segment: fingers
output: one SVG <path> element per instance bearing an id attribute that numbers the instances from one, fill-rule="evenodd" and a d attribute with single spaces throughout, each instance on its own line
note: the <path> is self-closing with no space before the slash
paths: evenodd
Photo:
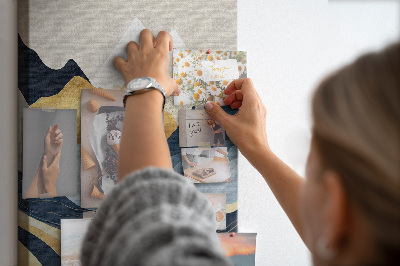
<path id="1" fill-rule="evenodd" d="M 49 137 L 51 133 L 52 129 L 52 128 L 53 127 L 49 126 L 48 130 L 45 136 L 45 138 Z"/>
<path id="2" fill-rule="evenodd" d="M 62 131 L 58 128 L 57 128 L 54 133 L 54 142 L 56 143 L 60 143 L 58 142 L 62 139 L 63 135 L 61 132 Z"/>
<path id="3" fill-rule="evenodd" d="M 241 90 L 237 90 L 227 96 L 223 101 L 225 105 L 231 105 L 232 110 L 233 109 L 236 109 L 240 107 L 242 103 L 243 99 L 243 94 Z"/>
<path id="4" fill-rule="evenodd" d="M 124 66 L 129 62 L 127 61 L 121 57 L 120 58 L 119 56 L 114 58 L 113 63 L 116 69 L 122 74 L 122 70 Z"/>
<path id="5" fill-rule="evenodd" d="M 230 105 L 232 109 L 237 109 L 241 107 L 242 105 L 242 101 L 238 101 L 234 102 Z"/>
<path id="6" fill-rule="evenodd" d="M 58 129 L 60 125 L 59 124 L 55 124 L 53 128 L 52 129 L 53 132 L 57 131 L 57 129 Z"/>
<path id="7" fill-rule="evenodd" d="M 220 106 L 212 102 L 208 102 L 205 107 L 207 112 L 215 119 L 225 128 L 224 125 L 229 119 L 230 117 L 230 115 L 225 112 Z"/>
<path id="8" fill-rule="evenodd" d="M 140 36 L 140 49 L 143 50 L 150 49 L 154 48 L 155 39 L 153 34 L 149 29 L 145 29 L 141 31 Z"/>
<path id="9" fill-rule="evenodd" d="M 130 41 L 127 45 L 126 50 L 128 57 L 128 61 L 130 56 L 130 55 L 134 54 L 136 52 L 140 49 L 140 47 L 136 42 L 132 41 Z"/>
<path id="10" fill-rule="evenodd" d="M 55 141 L 60 141 L 58 140 L 62 139 L 63 135 L 64 134 L 60 133 L 56 136 Z M 60 130 L 60 132 L 61 132 L 61 131 Z"/>
<path id="11" fill-rule="evenodd" d="M 251 104 L 255 101 L 261 101 L 261 99 L 255 89 L 252 81 L 249 77 L 244 79 L 238 79 L 233 81 L 229 84 L 225 90 L 225 94 L 228 95 L 228 102 L 236 97 L 241 97 L 242 101 L 241 105 L 250 103 Z M 241 91 L 241 96 L 238 96 L 237 92 L 235 91 Z M 230 100 L 229 96 L 234 93 L 237 94 L 234 96 L 230 96 L 232 97 Z M 234 105 L 235 107 L 240 105 L 239 103 L 235 103 Z M 234 103 L 234 101 L 231 102 Z M 231 106 L 233 109 L 232 105 Z"/>
<path id="12" fill-rule="evenodd" d="M 226 88 L 224 92 L 227 96 L 228 95 L 232 93 L 237 90 L 240 90 L 242 86 L 245 81 L 245 79 L 235 79 L 237 80 L 233 80 Z"/>
<path id="13" fill-rule="evenodd" d="M 177 90 L 170 95 L 173 96 L 179 96 L 179 95 L 182 91 L 181 87 L 179 84 L 177 87 Z"/>
<path id="14" fill-rule="evenodd" d="M 172 37 L 169 33 L 165 31 L 162 31 L 158 33 L 156 41 L 156 49 L 167 52 L 172 50 Z"/>

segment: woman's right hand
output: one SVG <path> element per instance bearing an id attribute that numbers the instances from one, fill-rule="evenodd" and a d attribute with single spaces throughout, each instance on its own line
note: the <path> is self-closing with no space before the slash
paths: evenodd
<path id="1" fill-rule="evenodd" d="M 44 155 L 46 155 L 48 159 L 48 162 L 51 163 L 55 156 L 60 152 L 63 145 L 63 135 L 60 129 L 59 128 L 59 124 L 57 124 L 53 126 L 55 127 L 49 126 L 49 127 L 44 139 Z"/>
<path id="2" fill-rule="evenodd" d="M 45 191 L 52 196 L 56 196 L 57 195 L 56 190 L 56 183 L 58 176 L 60 172 L 60 161 L 61 151 L 56 154 L 56 155 L 54 159 L 51 163 L 47 160 L 50 159 L 45 155 L 43 155 L 42 162 L 42 172 L 44 181 Z"/>
<path id="3" fill-rule="evenodd" d="M 266 126 L 266 117 L 267 111 L 254 87 L 251 79 L 247 78 L 243 79 L 237 79 L 230 83 L 225 90 L 226 97 L 224 101 L 225 105 L 230 105 L 232 109 L 240 108 L 237 114 L 233 115 L 228 114 L 217 104 L 210 102 L 206 104 L 206 109 L 208 113 L 220 123 L 233 143 L 238 147 L 242 154 L 246 157 L 253 154 L 259 150 L 269 150 L 267 139 Z"/>

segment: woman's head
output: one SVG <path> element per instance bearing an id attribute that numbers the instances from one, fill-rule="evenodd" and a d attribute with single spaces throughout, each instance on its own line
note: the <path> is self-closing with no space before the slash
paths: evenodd
<path id="1" fill-rule="evenodd" d="M 388 47 L 382 52 L 365 55 L 326 78 L 315 91 L 312 105 L 313 121 L 313 137 L 307 172 L 308 177 L 303 195 L 303 214 L 306 231 L 306 240 L 317 257 L 324 257 L 328 260 L 337 256 L 348 261 L 357 260 L 357 256 L 365 252 L 364 260 L 371 261 L 376 260 L 384 263 L 399 262 L 400 252 L 400 43 Z M 304 204 L 312 205 L 316 210 L 311 209 Z M 316 224 L 320 221 L 327 225 Z M 318 253 L 326 253 L 319 256 Z"/>

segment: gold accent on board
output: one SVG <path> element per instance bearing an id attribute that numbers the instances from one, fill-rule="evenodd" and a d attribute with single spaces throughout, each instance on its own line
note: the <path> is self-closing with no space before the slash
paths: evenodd
<path id="1" fill-rule="evenodd" d="M 164 130 L 166 138 L 167 140 L 171 135 L 178 127 L 178 125 L 173 116 L 168 112 L 164 110 Z"/>
<path id="2" fill-rule="evenodd" d="M 238 210 L 238 202 L 235 202 L 231 204 L 226 204 L 226 213 L 231 213 Z"/>
<path id="3" fill-rule="evenodd" d="M 42 265 L 37 259 L 22 243 L 18 241 L 18 265 L 21 266 L 40 266 Z"/>
<path id="4" fill-rule="evenodd" d="M 30 106 L 32 108 L 40 108 L 48 106 L 52 106 L 56 109 L 77 109 L 77 143 L 80 144 L 81 140 L 81 110 L 80 112 L 81 104 L 81 89 L 97 89 L 84 78 L 76 76 L 70 80 L 58 94 L 48 97 L 42 97 Z"/>
<path id="5" fill-rule="evenodd" d="M 51 248 L 59 255 L 61 255 L 61 240 L 51 235 L 46 232 L 41 230 L 29 223 L 29 219 L 24 219 L 24 217 L 20 215 L 19 214 L 18 221 L 18 226 L 25 230 L 34 235 L 44 242 Z"/>

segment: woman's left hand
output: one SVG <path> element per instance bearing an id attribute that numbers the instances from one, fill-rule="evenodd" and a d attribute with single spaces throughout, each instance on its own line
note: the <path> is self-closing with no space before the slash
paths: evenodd
<path id="1" fill-rule="evenodd" d="M 172 36 L 167 32 L 163 31 L 159 32 L 156 40 L 151 30 L 145 29 L 140 32 L 140 45 L 133 41 L 129 42 L 126 49 L 127 51 L 128 61 L 121 57 L 116 57 L 114 60 L 114 65 L 124 78 L 126 85 L 133 79 L 146 76 L 154 78 L 165 90 L 167 96 L 177 93 L 178 87 L 174 79 L 170 77 L 168 69 L 169 65 L 169 53 L 172 49 Z"/>

